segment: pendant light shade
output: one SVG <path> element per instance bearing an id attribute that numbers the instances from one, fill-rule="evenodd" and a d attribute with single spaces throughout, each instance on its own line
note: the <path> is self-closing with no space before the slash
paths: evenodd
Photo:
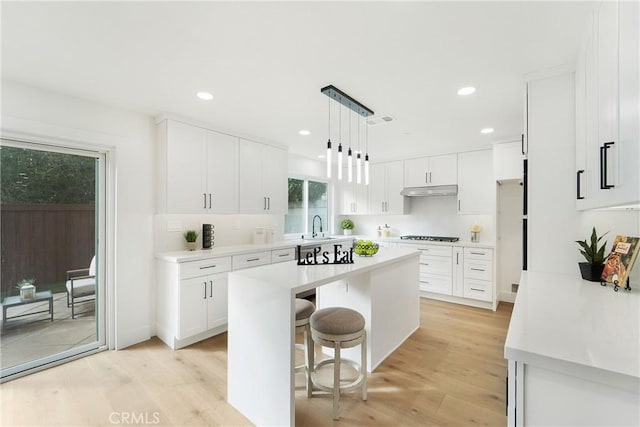
<path id="1" fill-rule="evenodd" d="M 348 170 L 348 182 L 352 182 L 353 178 L 353 160 L 352 151 L 350 147 L 348 150 L 347 168 Z"/>
<path id="2" fill-rule="evenodd" d="M 356 168 L 357 184 L 361 184 L 362 180 L 362 171 L 361 160 L 361 156 L 360 152 L 358 152 L 356 160 Z"/>
<path id="3" fill-rule="evenodd" d="M 331 156 L 332 152 L 331 147 L 331 140 L 329 139 L 327 143 L 327 152 L 326 156 L 327 166 L 327 177 L 331 179 L 331 175 L 332 163 Z"/>
<path id="4" fill-rule="evenodd" d="M 342 177 L 343 173 L 342 171 L 343 165 L 343 160 L 342 145 L 343 144 L 339 143 L 337 157 L 337 158 L 338 179 L 342 181 Z"/>
<path id="5" fill-rule="evenodd" d="M 368 154 L 365 154 L 364 171 L 365 181 L 365 185 L 369 185 L 369 158 Z"/>

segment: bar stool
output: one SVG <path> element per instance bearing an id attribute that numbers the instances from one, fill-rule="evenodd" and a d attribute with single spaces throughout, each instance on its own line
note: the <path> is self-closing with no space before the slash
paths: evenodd
<path id="1" fill-rule="evenodd" d="M 310 323 L 312 341 L 326 347 L 334 348 L 334 358 L 324 360 L 318 363 L 311 372 L 311 380 L 314 388 L 332 393 L 333 397 L 333 420 L 339 420 L 339 397 L 341 392 L 345 392 L 361 388 L 362 392 L 362 400 L 367 400 L 367 375 L 365 319 L 361 314 L 354 310 L 342 307 L 331 307 L 315 311 L 311 316 Z M 316 378 L 316 370 L 325 365 L 334 363 L 334 371 L 333 388 L 322 384 Z M 354 367 L 359 373 L 358 379 L 344 386 L 340 386 L 340 366 L 342 362 Z M 354 347 L 361 345 L 361 360 L 359 366 L 356 362 L 346 359 L 341 359 L 341 349 Z"/>
<path id="2" fill-rule="evenodd" d="M 304 344 L 295 344 L 295 348 L 304 350 L 305 358 L 305 363 L 295 366 L 294 372 L 305 372 L 306 378 L 306 384 L 307 396 L 311 397 L 312 393 L 311 372 L 314 362 L 314 358 L 313 343 L 311 339 L 310 326 L 310 316 L 314 313 L 316 308 L 315 305 L 306 299 L 296 298 L 295 302 L 296 314 L 296 334 L 300 333 L 304 333 Z"/>

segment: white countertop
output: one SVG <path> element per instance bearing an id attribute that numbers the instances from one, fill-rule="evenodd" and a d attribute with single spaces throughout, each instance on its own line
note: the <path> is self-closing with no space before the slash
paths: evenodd
<path id="1" fill-rule="evenodd" d="M 369 257 L 354 255 L 354 264 L 323 264 L 299 266 L 296 261 L 291 261 L 267 265 L 230 272 L 230 278 L 236 275 L 273 284 L 290 289 L 294 292 L 299 293 L 332 282 L 339 280 L 353 273 L 363 273 L 401 260 L 419 256 L 419 251 L 408 248 L 380 248 L 376 255 Z"/>
<path id="2" fill-rule="evenodd" d="M 343 242 L 349 240 L 353 240 L 353 236 L 334 236 L 327 239 L 319 239 L 315 241 L 312 239 L 302 239 L 286 240 L 265 244 L 246 244 L 226 246 L 215 246 L 211 249 L 202 249 L 194 251 L 190 251 L 184 250 L 180 251 L 166 252 L 156 254 L 156 258 L 167 261 L 180 263 L 185 262 L 202 260 L 214 257 L 229 256 L 254 252 L 268 251 L 296 247 L 300 245 L 330 244 Z"/>
<path id="3" fill-rule="evenodd" d="M 526 271 L 522 274 L 505 344 L 505 358 L 574 375 L 636 391 L 640 391 L 640 291 L 636 286 L 630 293 L 623 290 L 614 293 L 612 284 L 605 287 L 596 282 L 583 281 L 580 277 Z"/>

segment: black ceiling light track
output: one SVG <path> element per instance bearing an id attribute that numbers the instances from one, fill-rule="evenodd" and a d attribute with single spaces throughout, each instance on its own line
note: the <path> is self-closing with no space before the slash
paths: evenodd
<path id="1" fill-rule="evenodd" d="M 365 118 L 374 115 L 374 111 L 370 109 L 361 103 L 339 89 L 332 85 L 321 88 L 321 93 L 322 93 L 328 96 L 332 99 L 336 101 Z"/>

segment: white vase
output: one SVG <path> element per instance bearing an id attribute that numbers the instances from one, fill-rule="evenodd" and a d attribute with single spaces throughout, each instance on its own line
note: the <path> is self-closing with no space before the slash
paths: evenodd
<path id="1" fill-rule="evenodd" d="M 29 300 L 35 298 L 36 293 L 36 289 L 34 285 L 25 285 L 20 288 L 20 296 L 21 300 Z"/>
<path id="2" fill-rule="evenodd" d="M 344 235 L 352 235 L 352 230 L 350 229 L 344 229 L 343 232 Z"/>

